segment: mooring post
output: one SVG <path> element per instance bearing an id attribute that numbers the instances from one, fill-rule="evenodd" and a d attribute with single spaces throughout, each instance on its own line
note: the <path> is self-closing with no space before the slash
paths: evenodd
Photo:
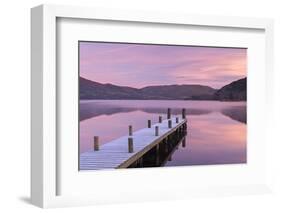
<path id="1" fill-rule="evenodd" d="M 182 119 L 185 119 L 186 117 L 186 109 L 184 107 L 182 110 Z"/>
<path id="2" fill-rule="evenodd" d="M 171 110 L 172 109 L 168 108 L 167 115 L 167 119 L 170 119 L 171 117 Z"/>
<path id="3" fill-rule="evenodd" d="M 159 123 L 162 123 L 162 116 L 159 116 Z"/>
<path id="4" fill-rule="evenodd" d="M 160 163 L 160 148 L 158 143 L 156 146 L 156 165 L 158 166 Z"/>
<path id="5" fill-rule="evenodd" d="M 143 160 L 142 156 L 139 160 L 139 163 L 140 167 L 143 167 Z"/>
<path id="6" fill-rule="evenodd" d="M 156 146 L 156 152 L 159 153 L 160 147 L 159 142 Z"/>
<path id="7" fill-rule="evenodd" d="M 169 152 L 168 141 L 166 137 L 165 142 L 165 153 L 168 153 Z"/>
<path id="8" fill-rule="evenodd" d="M 172 128 L 172 120 L 168 120 L 168 128 Z"/>
<path id="9" fill-rule="evenodd" d="M 155 136 L 159 136 L 159 126 L 155 126 Z"/>
<path id="10" fill-rule="evenodd" d="M 179 119 L 180 118 L 176 117 L 176 123 L 179 123 Z"/>
<path id="11" fill-rule="evenodd" d="M 133 145 L 133 139 L 134 138 L 130 137 L 128 139 L 128 151 L 129 153 L 133 153 L 134 152 Z"/>
<path id="12" fill-rule="evenodd" d="M 129 125 L 129 136 L 132 136 L 133 134 L 133 132 L 132 125 Z"/>
<path id="13" fill-rule="evenodd" d="M 98 151 L 99 149 L 99 137 L 98 136 L 94 136 L 94 151 Z"/>
<path id="14" fill-rule="evenodd" d="M 182 143 L 182 144 L 183 149 L 186 145 L 186 137 L 184 137 Z"/>
<path id="15" fill-rule="evenodd" d="M 148 128 L 151 128 L 151 120 L 148 120 Z"/>

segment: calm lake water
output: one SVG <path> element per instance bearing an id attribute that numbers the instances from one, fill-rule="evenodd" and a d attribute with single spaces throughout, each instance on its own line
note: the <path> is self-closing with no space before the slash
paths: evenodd
<path id="1" fill-rule="evenodd" d="M 90 150 L 93 136 L 97 134 L 100 138 L 100 143 L 104 144 L 114 139 L 128 134 L 128 125 L 133 125 L 134 132 L 135 131 L 146 127 L 148 119 L 152 119 L 152 123 L 157 123 L 159 115 L 162 115 L 165 119 L 167 108 L 171 108 L 174 115 L 181 114 L 181 109 L 186 107 L 188 124 L 187 126 L 186 147 L 179 146 L 172 156 L 171 161 L 168 161 L 165 166 L 195 165 L 218 164 L 241 163 L 246 163 L 247 144 L 246 141 L 247 130 L 246 121 L 246 102 L 230 102 L 208 101 L 171 101 L 137 100 L 86 100 L 80 102 L 80 153 Z"/>

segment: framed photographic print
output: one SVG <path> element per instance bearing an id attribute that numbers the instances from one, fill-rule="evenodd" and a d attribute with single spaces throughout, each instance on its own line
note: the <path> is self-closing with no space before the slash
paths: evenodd
<path id="1" fill-rule="evenodd" d="M 91 8 L 44 5 L 32 9 L 32 163 L 31 197 L 34 204 L 43 207 L 69 206 L 147 200 L 158 200 L 200 196 L 259 193 L 270 191 L 268 182 L 269 172 L 265 149 L 269 144 L 272 114 L 268 113 L 272 106 L 272 32 L 272 20 L 267 19 L 205 16 L 194 16 L 183 14 L 165 14 L 134 11 L 103 10 Z"/>
<path id="2" fill-rule="evenodd" d="M 246 48 L 192 46 L 175 45 L 79 41 L 79 119 L 80 123 L 79 134 L 79 145 L 80 155 L 79 170 L 93 170 L 123 168 L 200 165 L 247 163 L 246 128 L 246 69 L 247 52 Z"/>

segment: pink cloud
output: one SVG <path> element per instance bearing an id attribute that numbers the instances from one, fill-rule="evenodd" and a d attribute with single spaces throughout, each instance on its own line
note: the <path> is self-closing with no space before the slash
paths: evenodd
<path id="1" fill-rule="evenodd" d="M 142 87 L 150 85 L 179 84 L 203 84 L 218 88 L 232 81 L 246 76 L 247 63 L 247 50 L 235 48 L 216 48 L 204 47 L 182 46 L 152 45 L 123 44 L 115 43 L 108 43 L 82 42 L 80 45 L 80 75 L 86 78 L 103 83 L 109 83 L 137 87 Z"/>

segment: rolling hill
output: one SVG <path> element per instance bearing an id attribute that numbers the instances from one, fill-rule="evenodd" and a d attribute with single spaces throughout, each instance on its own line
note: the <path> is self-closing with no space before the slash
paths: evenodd
<path id="1" fill-rule="evenodd" d="M 245 78 L 243 78 L 226 85 L 217 91 L 215 92 L 214 97 L 215 100 L 228 101 L 246 101 L 247 97 L 247 91 L 246 93 L 247 83 L 247 79 Z"/>
<path id="2" fill-rule="evenodd" d="M 96 82 L 80 77 L 79 83 L 80 91 L 79 90 L 81 100 L 85 99 L 118 100 L 209 100 L 232 101 L 246 101 L 246 92 L 247 82 L 246 78 L 241 79 L 233 82 L 225 86 L 218 90 L 208 86 L 200 85 L 168 85 L 150 86 L 138 89 L 138 88 L 129 87 L 125 86 L 119 86 L 111 84 L 104 84 Z"/>
<path id="3" fill-rule="evenodd" d="M 140 89 L 129 87 L 113 85 L 114 84 L 103 84 L 96 82 L 80 77 L 80 99 L 109 99 L 114 100 L 118 99 L 135 100 L 179 100 L 202 99 L 212 99 L 213 95 L 217 90 L 207 86 L 197 85 L 169 85 L 153 86 L 145 87 Z"/>

